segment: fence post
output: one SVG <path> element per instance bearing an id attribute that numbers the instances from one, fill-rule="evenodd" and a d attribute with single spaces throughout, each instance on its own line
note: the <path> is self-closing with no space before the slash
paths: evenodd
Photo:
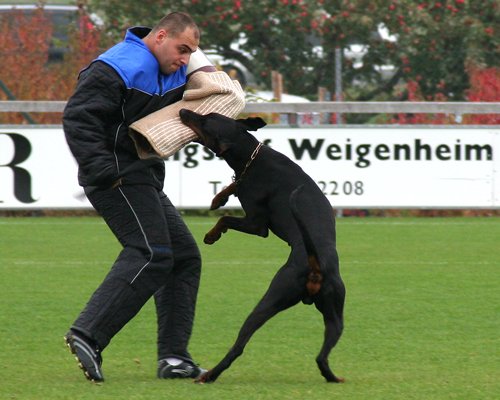
<path id="1" fill-rule="evenodd" d="M 336 47 L 335 52 L 335 99 L 338 103 L 342 101 L 342 62 L 342 55 L 341 48 Z M 342 122 L 342 114 L 338 112 L 336 114 L 336 121 L 339 126 Z"/>
<path id="2" fill-rule="evenodd" d="M 273 97 L 275 101 L 280 102 L 282 101 L 283 85 L 283 79 L 282 74 L 276 71 L 272 71 L 271 75 L 272 83 Z M 292 126 L 297 125 L 297 115 L 294 113 L 287 113 L 287 123 Z M 281 113 L 278 118 L 278 122 L 282 121 L 281 120 Z M 277 122 L 274 119 L 273 122 Z"/>
<path id="3" fill-rule="evenodd" d="M 320 102 L 331 101 L 331 93 L 324 87 L 318 87 L 318 101 Z M 330 122 L 330 113 L 320 113 L 319 118 L 319 123 L 322 124 L 329 124 Z"/>

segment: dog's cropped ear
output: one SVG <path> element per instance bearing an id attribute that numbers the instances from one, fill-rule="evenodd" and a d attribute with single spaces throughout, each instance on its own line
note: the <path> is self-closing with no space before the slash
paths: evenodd
<path id="1" fill-rule="evenodd" d="M 241 123 L 247 130 L 251 131 L 255 131 L 267 125 L 265 121 L 262 118 L 258 117 L 248 117 L 250 118 L 242 119 L 238 119 L 237 122 Z"/>

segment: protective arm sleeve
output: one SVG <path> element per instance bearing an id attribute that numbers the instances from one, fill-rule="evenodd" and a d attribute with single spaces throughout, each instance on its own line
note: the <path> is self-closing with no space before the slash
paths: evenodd
<path id="1" fill-rule="evenodd" d="M 188 76 L 197 71 L 212 72 L 218 71 L 217 69 L 212 62 L 211 62 L 199 47 L 191 56 L 188 64 L 187 71 L 186 70 Z"/>

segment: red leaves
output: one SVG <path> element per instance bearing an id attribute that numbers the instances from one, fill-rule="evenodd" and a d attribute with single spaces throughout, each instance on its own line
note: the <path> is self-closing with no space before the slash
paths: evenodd
<path id="1" fill-rule="evenodd" d="M 467 92 L 467 100 L 473 102 L 496 102 L 500 101 L 500 68 L 490 68 L 482 69 L 475 67 L 470 67 L 468 70 L 471 84 L 471 88 Z M 404 124 L 451 124 L 456 123 L 454 116 L 439 114 L 434 115 L 428 114 L 398 114 L 392 121 L 393 123 Z M 447 101 L 446 92 L 446 81 L 440 81 L 437 87 L 440 91 L 436 93 L 430 98 L 424 98 L 420 91 L 418 81 L 423 78 L 419 77 L 416 81 L 409 81 L 406 86 L 408 101 Z M 478 114 L 476 115 L 468 115 L 464 117 L 462 124 L 486 125 L 496 124 L 500 124 L 500 116 L 497 114 L 490 114 L 482 115 Z"/>
<path id="2" fill-rule="evenodd" d="M 468 100 L 474 102 L 496 102 L 500 101 L 500 68 L 494 68 L 480 69 L 476 67 L 469 68 L 469 72 L 471 87 L 467 92 Z M 488 114 L 484 115 L 475 115 L 467 116 L 464 122 L 471 124 L 500 124 L 500 116 L 497 114 Z"/>
<path id="3" fill-rule="evenodd" d="M 78 72 L 82 68 L 98 54 L 100 34 L 95 29 L 88 16 L 82 16 L 77 25 L 68 30 L 69 38 L 69 43 L 65 43 L 70 49 L 63 62 L 55 64 L 48 63 L 48 53 L 53 29 L 51 21 L 44 14 L 42 8 L 30 16 L 17 13 L 14 18 L 2 19 L 0 25 L 0 57 L 2 64 L 0 71 L 0 78 L 17 100 L 66 100 L 73 91 Z M 61 115 L 57 113 L 30 113 L 37 123 L 58 124 L 61 120 Z M 21 123 L 25 122 L 21 115 L 17 113 L 0 113 L 0 123 Z M 6 95 L 0 91 L 0 99 L 6 99 Z"/>
<path id="4" fill-rule="evenodd" d="M 488 36 L 493 37 L 494 35 L 494 28 L 492 27 L 486 27 L 484 30 L 484 31 Z"/>

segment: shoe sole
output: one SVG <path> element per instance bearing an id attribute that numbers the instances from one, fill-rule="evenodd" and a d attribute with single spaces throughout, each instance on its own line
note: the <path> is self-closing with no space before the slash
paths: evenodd
<path id="1" fill-rule="evenodd" d="M 98 384 L 102 383 L 105 379 L 97 379 L 91 375 L 79 358 L 77 354 L 75 345 L 74 344 L 74 339 L 70 336 L 64 336 L 64 340 L 66 345 L 71 353 L 72 354 L 73 354 L 78 366 L 83 372 L 86 379 L 93 383 Z"/>

